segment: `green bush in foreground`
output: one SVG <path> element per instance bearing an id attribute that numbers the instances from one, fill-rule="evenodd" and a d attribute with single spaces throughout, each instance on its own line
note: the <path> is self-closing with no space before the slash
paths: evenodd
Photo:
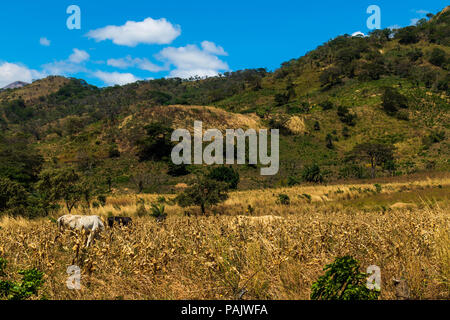
<path id="1" fill-rule="evenodd" d="M 324 180 L 320 167 L 316 164 L 313 164 L 313 165 L 305 167 L 302 172 L 302 179 L 307 182 L 320 183 L 322 183 Z"/>
<path id="2" fill-rule="evenodd" d="M 380 292 L 375 290 L 371 290 L 366 287 L 367 274 L 359 272 L 360 267 L 358 261 L 349 256 L 344 256 L 346 257 L 337 258 L 333 263 L 328 265 L 324 268 L 325 274 L 321 277 L 312 286 L 311 300 L 377 300 L 379 296 Z"/>
<path id="3" fill-rule="evenodd" d="M 37 295 L 40 288 L 44 282 L 43 277 L 43 273 L 38 270 L 34 268 L 33 269 L 21 270 L 18 273 L 22 276 L 22 280 L 18 282 L 12 282 L 14 281 L 0 279 L 0 299 L 15 300 L 25 300 L 29 298 L 34 295 Z M 4 270 L 6 266 L 6 260 L 0 257 L 0 277 L 2 278 L 6 276 L 6 274 Z"/>
<path id="4" fill-rule="evenodd" d="M 277 203 L 283 205 L 290 205 L 291 201 L 290 203 L 290 197 L 288 195 L 284 194 L 279 194 L 278 197 Z"/>

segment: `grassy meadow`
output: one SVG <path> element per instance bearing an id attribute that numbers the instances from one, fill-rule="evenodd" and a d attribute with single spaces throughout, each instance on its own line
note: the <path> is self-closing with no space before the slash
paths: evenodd
<path id="1" fill-rule="evenodd" d="M 57 225 L 49 218 L 30 220 L 19 218 L 2 217 L 0 221 L 0 253 L 8 262 L 7 272 L 14 276 L 19 268 L 37 267 L 44 272 L 45 283 L 37 298 L 56 299 L 236 299 L 239 293 L 245 292 L 242 299 L 309 299 L 312 285 L 323 273 L 322 269 L 337 257 L 350 255 L 360 261 L 363 273 L 370 264 L 380 266 L 382 279 L 381 299 L 398 299 L 393 279 L 405 280 L 409 288 L 411 299 L 450 299 L 450 217 L 449 213 L 450 177 L 447 173 L 431 177 L 418 176 L 414 179 L 396 178 L 376 183 L 302 186 L 287 188 L 232 192 L 226 202 L 210 210 L 208 216 L 197 215 L 198 208 L 183 209 L 170 202 L 174 195 L 167 195 L 164 199 L 159 195 L 115 195 L 108 198 L 105 206 L 97 208 L 76 208 L 74 214 L 95 214 L 104 218 L 121 215 L 133 217 L 133 227 L 106 229 L 92 247 L 85 249 L 82 244 L 83 236 L 67 232 L 58 237 Z M 139 201 L 148 210 L 151 204 L 165 201 L 167 220 L 158 223 L 152 216 L 137 215 Z M 81 290 L 70 290 L 66 288 L 67 267 L 74 264 L 82 269 Z M 288 195 L 290 203 L 280 204 L 279 194 Z M 66 213 L 63 209 L 54 218 Z"/>

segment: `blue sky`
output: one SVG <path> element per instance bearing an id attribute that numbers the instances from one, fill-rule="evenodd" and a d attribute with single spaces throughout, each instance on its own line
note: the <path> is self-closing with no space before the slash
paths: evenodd
<path id="1" fill-rule="evenodd" d="M 241 0 L 213 1 L 209 0 L 169 1 L 129 0 L 125 1 L 103 0 L 39 1 L 18 0 L 1 2 L 0 21 L 2 44 L 0 52 L 0 88 L 14 81 L 20 80 L 26 82 L 53 74 L 83 78 L 93 85 L 104 86 L 133 82 L 137 80 L 177 76 L 186 78 L 194 75 L 209 76 L 228 71 L 261 67 L 273 70 L 279 67 L 281 63 L 301 56 L 328 40 L 342 34 L 360 31 L 366 34 L 369 32 L 366 22 L 370 15 L 365 12 L 370 5 L 378 5 L 381 10 L 381 27 L 406 26 L 425 16 L 427 12 L 435 13 L 446 6 L 446 2 L 437 0 L 381 1 L 354 0 L 342 2 L 334 1 Z M 66 11 L 70 5 L 77 5 L 81 10 L 81 30 L 69 30 L 65 24 L 69 16 Z"/>

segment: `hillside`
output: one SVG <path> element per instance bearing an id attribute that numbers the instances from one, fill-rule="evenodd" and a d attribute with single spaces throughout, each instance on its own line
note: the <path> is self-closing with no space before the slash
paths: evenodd
<path id="1" fill-rule="evenodd" d="M 124 86 L 97 88 L 82 80 L 50 77 L 17 89 L 10 89 L 0 92 L 0 106 L 1 150 L 6 154 L 12 151 L 11 141 L 19 141 L 43 156 L 43 168 L 73 167 L 96 185 L 106 186 L 108 178 L 116 191 L 136 190 L 137 181 L 146 181 L 143 192 L 173 191 L 176 185 L 189 179 L 189 175 L 179 177 L 167 174 L 170 168 L 166 161 L 141 161 L 137 155 L 139 142 L 146 137 L 146 124 L 159 123 L 171 128 L 191 128 L 194 120 L 204 120 L 204 127 L 224 129 L 229 128 L 279 128 L 282 134 L 280 142 L 280 173 L 273 177 L 260 177 L 258 168 L 248 166 L 237 166 L 241 177 L 240 189 L 280 186 L 304 182 L 302 173 L 311 165 L 317 164 L 325 181 L 330 182 L 344 179 L 367 178 L 371 175 L 367 162 L 353 160 L 348 156 L 355 146 L 364 142 L 374 142 L 394 146 L 395 163 L 379 166 L 377 172 L 378 177 L 410 174 L 423 171 L 448 171 L 450 155 L 449 141 L 450 81 L 450 12 L 447 8 L 428 20 L 422 20 L 415 26 L 394 30 L 376 30 L 367 37 L 340 36 L 324 44 L 300 58 L 286 62 L 277 70 L 270 72 L 264 69 L 238 71 L 207 79 L 162 79 L 139 82 Z M 6 169 L 0 174 L 11 177 L 10 169 Z M 190 172 L 199 168 L 189 167 Z"/>
<path id="2" fill-rule="evenodd" d="M 3 90 L 10 89 L 14 89 L 21 88 L 29 84 L 21 81 L 17 81 L 15 82 L 14 82 L 8 85 L 3 88 L 0 89 L 0 91 Z"/>

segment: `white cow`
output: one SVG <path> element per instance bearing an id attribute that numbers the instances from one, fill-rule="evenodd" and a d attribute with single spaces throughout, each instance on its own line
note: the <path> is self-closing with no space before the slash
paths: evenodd
<path id="1" fill-rule="evenodd" d="M 89 235 L 86 247 L 89 247 L 93 240 L 96 234 L 97 234 L 105 229 L 105 227 L 100 217 L 98 216 L 91 216 L 69 215 L 64 215 L 57 220 L 57 224 L 60 231 L 64 231 L 65 229 L 69 229 L 79 231 L 85 230 Z"/>

